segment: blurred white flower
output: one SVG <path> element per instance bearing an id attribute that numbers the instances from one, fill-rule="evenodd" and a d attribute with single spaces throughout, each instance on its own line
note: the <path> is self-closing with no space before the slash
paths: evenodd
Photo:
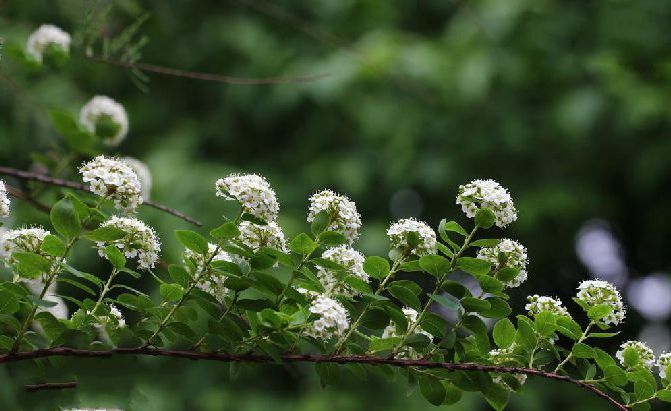
<path id="1" fill-rule="evenodd" d="M 651 320 L 662 321 L 667 319 L 671 314 L 671 284 L 671 280 L 668 274 L 656 273 L 645 277 L 633 279 L 627 286 L 626 293 L 629 303 L 647 319 Z"/>
<path id="2" fill-rule="evenodd" d="M 58 27 L 50 24 L 43 24 L 29 36 L 26 46 L 26 53 L 35 60 L 39 62 L 43 62 L 43 57 L 48 48 L 52 47 L 61 52 L 67 55 L 69 53 L 71 41 L 71 37 L 69 34 Z"/>
<path id="3" fill-rule="evenodd" d="M 8 217 L 10 213 L 10 203 L 4 181 L 0 180 L 0 217 Z"/>
<path id="4" fill-rule="evenodd" d="M 310 198 L 310 202 L 309 211 L 307 219 L 310 223 L 314 221 L 315 216 L 321 212 L 326 212 L 329 217 L 330 223 L 325 230 L 341 232 L 347 240 L 351 245 L 358 237 L 361 226 L 361 219 L 356 207 L 355 203 L 346 196 L 337 194 L 330 190 L 324 190 L 313 194 Z"/>
<path id="5" fill-rule="evenodd" d="M 127 114 L 123 106 L 111 98 L 107 96 L 98 95 L 93 97 L 90 101 L 83 106 L 80 112 L 80 122 L 84 128 L 101 138 L 106 145 L 113 147 L 118 146 L 125 138 L 128 132 L 129 126 L 129 122 Z"/>
<path id="6" fill-rule="evenodd" d="M 659 370 L 659 374 L 660 378 L 664 379 L 667 378 L 667 369 L 671 364 L 671 352 L 663 352 L 659 357 L 657 364 L 657 366 Z"/>
<path id="7" fill-rule="evenodd" d="M 85 183 L 89 183 L 89 187 L 92 192 L 102 197 L 111 199 L 119 210 L 126 212 L 133 212 L 143 201 L 141 194 L 141 187 L 137 176 L 130 166 L 124 162 L 115 158 L 106 157 L 101 155 L 82 165 L 79 170 Z"/>
<path id="8" fill-rule="evenodd" d="M 272 222 L 276 220 L 279 210 L 279 205 L 274 191 L 264 177 L 254 174 L 241 175 L 239 174 L 232 174 L 216 181 L 216 195 L 228 199 L 237 200 L 241 205 L 243 212 L 250 214 L 266 222 Z"/>
<path id="9" fill-rule="evenodd" d="M 517 210 L 516 210 L 509 192 L 497 182 L 491 179 L 485 180 L 478 179 L 459 187 L 456 203 L 461 205 L 463 212 L 470 218 L 474 218 L 479 208 L 488 208 L 495 214 L 495 224 L 502 229 L 517 219 Z"/>
<path id="10" fill-rule="evenodd" d="M 148 201 L 150 199 L 150 195 L 152 186 L 152 178 L 151 171 L 147 165 L 143 162 L 135 158 L 131 157 L 124 157 L 120 159 L 130 166 L 135 173 L 139 181 L 141 189 L 141 195 L 144 201 Z"/>

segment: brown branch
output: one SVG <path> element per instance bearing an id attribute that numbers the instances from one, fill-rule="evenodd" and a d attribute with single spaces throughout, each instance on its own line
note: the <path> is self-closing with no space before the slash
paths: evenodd
<path id="1" fill-rule="evenodd" d="M 35 181 L 50 185 L 68 188 L 81 191 L 90 192 L 92 191 L 90 189 L 82 184 L 75 182 L 52 177 L 42 174 L 6 167 L 0 167 L 0 174 L 7 175 L 27 180 Z M 157 209 L 184 220 L 197 226 L 202 226 L 201 222 L 188 216 L 181 212 L 170 208 L 164 205 L 150 201 L 144 201 L 143 204 Z"/>
<path id="2" fill-rule="evenodd" d="M 325 74 L 285 77 L 251 78 L 244 78 L 208 73 L 189 71 L 150 64 L 137 62 L 137 63 L 126 62 L 96 57 L 87 57 L 90 61 L 116 66 L 150 72 L 158 74 L 199 80 L 220 82 L 224 83 L 240 85 L 259 85 L 276 84 L 301 83 L 315 81 L 328 77 L 330 74 Z"/>
<path id="3" fill-rule="evenodd" d="M 343 364 L 354 363 L 372 365 L 387 365 L 404 368 L 414 367 L 425 368 L 439 368 L 451 371 L 470 371 L 493 372 L 530 375 L 568 383 L 581 387 L 606 400 L 615 408 L 621 411 L 629 411 L 628 407 L 622 404 L 595 386 L 585 382 L 577 380 L 567 376 L 535 369 L 499 366 L 470 363 L 454 363 L 388 358 L 381 358 L 365 356 L 338 356 L 299 354 L 287 354 L 280 357 L 283 362 L 288 363 L 304 362 L 319 363 L 332 363 Z M 114 355 L 144 355 L 179 358 L 194 360 L 203 360 L 227 362 L 272 363 L 276 362 L 271 356 L 252 354 L 234 354 L 158 349 L 148 347 L 134 348 L 119 348 L 103 351 L 86 350 L 61 347 L 57 348 L 44 349 L 0 355 L 0 364 L 56 356 L 92 358 L 108 358 Z"/>
<path id="4" fill-rule="evenodd" d="M 44 390 L 54 390 L 69 389 L 76 388 L 78 384 L 77 380 L 72 382 L 52 383 L 28 384 L 24 386 L 26 390 L 30 392 L 34 392 Z"/>
<path id="5" fill-rule="evenodd" d="M 48 213 L 50 212 L 50 207 L 38 201 L 31 196 L 27 193 L 19 189 L 8 184 L 5 184 L 6 189 L 9 194 L 16 198 L 20 199 L 29 203 L 34 207 L 39 210 Z"/>

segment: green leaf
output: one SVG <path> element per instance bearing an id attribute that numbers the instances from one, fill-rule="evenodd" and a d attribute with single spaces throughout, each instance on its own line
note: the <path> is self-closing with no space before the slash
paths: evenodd
<path id="1" fill-rule="evenodd" d="M 446 394 L 445 399 L 443 402 L 444 405 L 449 405 L 457 403 L 462 397 L 462 391 L 453 384 L 444 384 L 446 390 Z"/>
<path id="2" fill-rule="evenodd" d="M 502 241 L 499 239 L 478 239 L 480 240 L 476 240 L 469 243 L 469 246 L 480 247 L 493 247 L 499 244 Z"/>
<path id="3" fill-rule="evenodd" d="M 404 304 L 416 310 L 421 310 L 421 304 L 417 296 L 411 291 L 407 288 L 397 284 L 393 284 L 388 287 L 389 293 Z"/>
<path id="4" fill-rule="evenodd" d="M 10 292 L 6 290 L 0 290 L 0 313 L 5 314 L 14 314 L 20 309 L 20 305 L 18 300 L 16 296 Z"/>
<path id="5" fill-rule="evenodd" d="M 555 315 L 546 311 L 538 313 L 535 317 L 534 323 L 536 331 L 542 336 L 549 337 L 553 335 L 556 329 L 556 319 Z"/>
<path id="6" fill-rule="evenodd" d="M 61 257 L 65 255 L 66 249 L 66 245 L 59 237 L 49 234 L 44 239 L 41 246 L 41 251 L 49 255 L 56 257 Z"/>
<path id="7" fill-rule="evenodd" d="M 609 304 L 602 304 L 591 307 L 588 312 L 588 317 L 592 320 L 600 320 L 602 319 L 613 311 L 613 307 Z"/>
<path id="8" fill-rule="evenodd" d="M 482 259 L 475 258 L 471 257 L 462 257 L 457 260 L 457 267 L 462 270 L 470 274 L 477 275 L 483 275 L 487 274 L 490 270 L 490 263 Z"/>
<path id="9" fill-rule="evenodd" d="M 434 377 L 426 376 L 421 376 L 419 379 L 420 390 L 423 396 L 433 405 L 437 406 L 442 404 L 445 399 L 446 394 L 446 390 L 441 381 Z"/>
<path id="10" fill-rule="evenodd" d="M 467 312 L 481 312 L 489 310 L 491 308 L 491 304 L 488 301 L 472 297 L 465 297 L 460 300 L 461 304 Z"/>
<path id="11" fill-rule="evenodd" d="M 475 222 L 478 227 L 485 229 L 491 228 L 494 224 L 496 220 L 496 216 L 490 209 L 486 208 L 480 208 L 476 213 L 475 218 Z"/>
<path id="12" fill-rule="evenodd" d="M 123 238 L 127 235 L 126 231 L 119 228 L 110 226 L 100 227 L 87 233 L 85 236 L 89 240 L 97 242 L 109 242 L 118 240 Z"/>
<path id="13" fill-rule="evenodd" d="M 589 333 L 588 336 L 590 338 L 611 338 L 620 334 L 619 330 L 618 332 L 599 332 Z"/>
<path id="14" fill-rule="evenodd" d="M 230 221 L 223 224 L 218 227 L 211 230 L 210 235 L 215 239 L 219 241 L 223 241 L 232 239 L 237 238 L 240 234 L 238 227 L 234 222 Z"/>
<path id="15" fill-rule="evenodd" d="M 126 263 L 126 259 L 124 255 L 115 245 L 109 245 L 104 248 L 104 253 L 106 257 L 115 268 L 120 269 L 124 267 Z"/>
<path id="16" fill-rule="evenodd" d="M 439 231 L 446 231 L 455 232 L 462 235 L 463 236 L 467 236 L 468 232 L 460 225 L 457 222 L 453 221 L 447 221 L 443 219 L 440 223 L 439 226 Z"/>
<path id="17" fill-rule="evenodd" d="M 184 289 L 178 284 L 174 284 L 166 283 L 160 285 L 160 294 L 163 300 L 166 301 L 175 303 L 179 301 L 182 297 L 184 293 Z"/>
<path id="18" fill-rule="evenodd" d="M 594 352 L 592 348 L 586 344 L 582 343 L 577 343 L 573 346 L 572 351 L 573 355 L 577 358 L 593 358 L 594 356 Z"/>
<path id="19" fill-rule="evenodd" d="M 381 257 L 377 256 L 370 256 L 365 259 L 363 267 L 365 272 L 371 277 L 380 280 L 386 278 L 390 271 L 390 267 L 389 262 L 385 259 Z"/>
<path id="20" fill-rule="evenodd" d="M 450 270 L 450 262 L 444 257 L 437 255 L 424 255 L 419 260 L 419 264 L 422 269 L 435 277 L 439 277 L 446 273 Z"/>
<path id="21" fill-rule="evenodd" d="M 395 337 L 383 338 L 373 337 L 370 342 L 369 346 L 369 350 L 374 352 L 385 351 L 389 351 L 393 349 L 401 343 L 402 339 L 401 337 Z"/>
<path id="22" fill-rule="evenodd" d="M 515 339 L 516 330 L 514 326 L 511 321 L 507 318 L 503 318 L 496 323 L 493 329 L 493 338 L 496 345 L 500 348 L 507 348 L 511 346 Z"/>
<path id="23" fill-rule="evenodd" d="M 50 219 L 56 231 L 68 238 L 74 238 L 81 232 L 81 223 L 72 203 L 69 199 L 64 198 L 58 201 L 52 208 L 50 212 Z"/>
<path id="24" fill-rule="evenodd" d="M 27 278 L 35 278 L 41 274 L 51 271 L 52 264 L 49 260 L 42 256 L 34 253 L 15 252 L 11 255 L 17 260 L 18 264 L 17 268 L 21 276 Z"/>
<path id="25" fill-rule="evenodd" d="M 671 403 L 671 389 L 664 389 L 666 390 L 661 390 L 657 392 L 657 398 L 661 400 L 662 401 Z"/>
<path id="26" fill-rule="evenodd" d="M 483 321 L 478 317 L 474 315 L 468 315 L 463 318 L 462 323 L 464 327 L 471 331 L 474 335 L 476 344 L 480 352 L 483 354 L 488 352 L 490 348 L 490 344 L 489 337 L 487 331 L 487 327 Z"/>
<path id="27" fill-rule="evenodd" d="M 324 231 L 318 235 L 319 243 L 325 246 L 334 246 L 344 244 L 346 240 L 343 234 L 339 232 L 333 231 Z"/>
<path id="28" fill-rule="evenodd" d="M 647 382 L 641 380 L 634 382 L 634 391 L 638 399 L 641 400 L 650 398 L 656 393 L 656 388 Z"/>
<path id="29" fill-rule="evenodd" d="M 328 227 L 330 220 L 329 214 L 325 211 L 322 211 L 315 215 L 312 223 L 311 224 L 311 232 L 316 236 L 322 232 Z"/>
<path id="30" fill-rule="evenodd" d="M 189 230 L 176 230 L 175 234 L 178 240 L 182 245 L 196 253 L 205 255 L 208 250 L 208 243 L 206 239 L 201 235 L 193 231 Z"/>
<path id="31" fill-rule="evenodd" d="M 576 341 L 580 338 L 583 332 L 579 324 L 572 319 L 568 317 L 564 316 L 559 316 L 556 321 L 557 325 L 557 331 L 569 338 Z"/>
<path id="32" fill-rule="evenodd" d="M 79 124 L 72 115 L 64 111 L 57 109 L 50 109 L 49 113 L 53 125 L 57 132 L 61 135 L 72 150 L 82 153 L 88 153 L 93 145 L 95 140 L 92 134 L 80 128 Z"/>
<path id="33" fill-rule="evenodd" d="M 528 349 L 532 349 L 536 346 L 537 340 L 533 325 L 533 323 L 527 318 L 518 314 L 517 319 L 517 326 L 518 330 L 516 336 L 516 340 L 519 344 Z"/>
<path id="34" fill-rule="evenodd" d="M 183 287 L 187 287 L 191 282 L 193 278 L 187 270 L 181 266 L 175 264 L 171 264 L 168 268 L 168 271 L 173 281 Z"/>
<path id="35" fill-rule="evenodd" d="M 625 372 L 619 367 L 615 365 L 611 365 L 603 369 L 604 376 L 609 383 L 618 386 L 623 386 L 627 384 L 627 377 Z"/>
<path id="36" fill-rule="evenodd" d="M 501 298 L 497 297 L 489 297 L 485 300 L 490 304 L 490 308 L 488 310 L 484 310 L 479 313 L 486 318 L 501 318 L 506 317 L 513 311 L 507 302 Z"/>
<path id="37" fill-rule="evenodd" d="M 289 245 L 290 250 L 298 254 L 304 255 L 308 255 L 312 253 L 316 246 L 315 242 L 305 233 L 301 233 L 292 239 Z"/>
<path id="38" fill-rule="evenodd" d="M 630 368 L 635 366 L 638 365 L 639 361 L 640 361 L 640 357 L 637 350 L 633 348 L 626 348 L 623 353 L 624 362 L 625 366 L 629 367 Z"/>
<path id="39" fill-rule="evenodd" d="M 458 300 L 452 296 L 448 294 L 442 295 L 432 294 L 428 294 L 428 297 L 438 303 L 445 308 L 449 310 L 458 310 L 461 306 Z"/>
<path id="40" fill-rule="evenodd" d="M 515 269 L 511 267 L 504 267 L 497 272 L 496 275 L 497 278 L 502 281 L 507 282 L 514 280 L 520 274 L 519 270 Z"/>
<path id="41" fill-rule="evenodd" d="M 320 378 L 320 383 L 323 388 L 329 384 L 333 385 L 337 383 L 340 378 L 340 369 L 337 364 L 324 362 L 322 363 L 316 363 L 315 365 L 317 373 Z"/>

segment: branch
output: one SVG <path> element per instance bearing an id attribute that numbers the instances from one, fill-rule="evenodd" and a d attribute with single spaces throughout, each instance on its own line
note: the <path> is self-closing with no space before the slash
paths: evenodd
<path id="1" fill-rule="evenodd" d="M 593 385 L 570 377 L 536 369 L 499 366 L 470 363 L 454 363 L 361 356 L 340 356 L 297 354 L 285 354 L 280 357 L 283 362 L 288 363 L 304 362 L 319 363 L 331 363 L 344 364 L 353 363 L 373 365 L 388 365 L 403 368 L 415 367 L 424 368 L 439 368 L 454 371 L 470 371 L 493 372 L 530 375 L 568 383 L 581 387 L 606 400 L 616 409 L 623 411 L 629 411 L 627 407 Z M 44 349 L 0 355 L 0 364 L 48 357 L 59 356 L 90 358 L 109 358 L 115 355 L 144 355 L 179 358 L 194 360 L 204 360 L 226 362 L 277 363 L 271 356 L 252 354 L 234 354 L 156 349 L 148 347 L 132 348 L 118 348 L 105 351 L 97 351 L 58 347 L 59 348 Z"/>
<path id="2" fill-rule="evenodd" d="M 69 389 L 76 388 L 78 384 L 77 380 L 72 382 L 52 383 L 28 384 L 24 386 L 26 390 L 30 392 L 34 392 L 44 390 L 52 390 Z"/>
<path id="3" fill-rule="evenodd" d="M 12 176 L 27 180 L 37 181 L 46 184 L 56 186 L 69 188 L 80 191 L 91 192 L 89 188 L 79 183 L 52 177 L 42 174 L 20 170 L 8 167 L 0 167 L 0 174 Z M 202 226 L 201 222 L 188 216 L 185 214 L 161 204 L 150 201 L 143 201 L 143 204 L 149 206 L 177 217 L 197 226 Z"/>
<path id="4" fill-rule="evenodd" d="M 136 63 L 126 62 L 96 57 L 87 57 L 90 61 L 116 66 L 150 72 L 158 74 L 199 80 L 220 82 L 224 83 L 242 85 L 262 85 L 273 84 L 302 83 L 320 80 L 329 76 L 329 74 L 307 75 L 303 76 L 285 77 L 251 78 L 242 78 L 216 74 L 190 71 L 143 63 Z"/>
<path id="5" fill-rule="evenodd" d="M 5 184 L 6 189 L 9 194 L 16 198 L 18 198 L 29 203 L 38 210 L 48 213 L 50 212 L 50 207 L 34 199 L 33 197 L 21 190 L 8 184 Z"/>

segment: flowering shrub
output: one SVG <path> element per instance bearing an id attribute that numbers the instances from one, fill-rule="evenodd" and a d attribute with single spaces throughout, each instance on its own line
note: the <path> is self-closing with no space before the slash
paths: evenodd
<path id="1" fill-rule="evenodd" d="M 354 201 L 326 189 L 310 197 L 305 231 L 288 240 L 277 221 L 280 205 L 274 190 L 264 176 L 232 174 L 214 182 L 214 194 L 237 207 L 222 207 L 222 224 L 204 231 L 179 230 L 174 233 L 184 249 L 181 258 L 173 263 L 161 260 L 161 243 L 153 229 L 134 215 L 149 195 L 140 180 L 151 181 L 146 169 L 98 152 L 114 148 L 129 133 L 126 109 L 109 98 L 97 96 L 82 109 L 79 123 L 69 113 L 51 112 L 55 128 L 86 160 L 79 170 L 83 184 L 20 171 L 7 174 L 65 188 L 48 211 L 53 231 L 35 227 L 4 230 L 0 238 L 0 257 L 13 275 L 0 285 L 0 313 L 11 326 L 0 329 L 0 363 L 50 356 L 160 355 L 228 361 L 276 362 L 313 361 L 323 384 L 335 383 L 341 368 L 363 376 L 376 366 L 398 371 L 434 405 L 457 403 L 464 391 L 479 391 L 494 409 L 504 409 L 511 394 L 522 391 L 527 375 L 572 382 L 608 400 L 619 409 L 646 410 L 653 399 L 671 402 L 671 352 L 657 358 L 644 343 L 627 341 L 614 356 L 590 344 L 593 339 L 616 337 L 614 328 L 625 320 L 625 310 L 618 289 L 603 280 L 581 282 L 573 306 L 565 307 L 558 298 L 530 295 L 525 314 L 512 315 L 507 288 L 520 286 L 529 275 L 527 249 L 515 240 L 487 238 L 490 227 L 506 228 L 519 217 L 510 192 L 494 180 L 477 180 L 459 187 L 456 202 L 472 222 L 467 230 L 454 220 L 443 219 L 434 230 L 433 225 L 410 218 L 392 223 L 388 229 L 389 255 L 367 257 L 355 248 L 362 222 Z M 70 52 L 68 34 L 44 26 L 30 38 L 26 52 L 41 62 L 44 51 L 56 46 L 58 53 Z M 109 264 L 109 273 L 88 274 L 70 265 L 70 253 L 77 243 L 85 243 Z M 58 305 L 53 290 L 57 281 L 65 281 L 88 293 L 89 297 L 64 296 L 78 308 L 72 315 L 47 309 Z M 118 275 L 151 276 L 157 283 L 160 297 L 152 298 L 142 291 L 117 283 Z M 0 183 L 0 217 L 11 216 L 7 185 Z M 399 273 L 415 273 L 432 283 L 427 291 L 414 281 L 399 278 Z M 457 280 L 456 272 L 470 275 L 479 285 L 477 292 Z M 139 179 L 136 169 L 148 175 Z M 124 319 L 132 311 L 134 321 Z"/>

